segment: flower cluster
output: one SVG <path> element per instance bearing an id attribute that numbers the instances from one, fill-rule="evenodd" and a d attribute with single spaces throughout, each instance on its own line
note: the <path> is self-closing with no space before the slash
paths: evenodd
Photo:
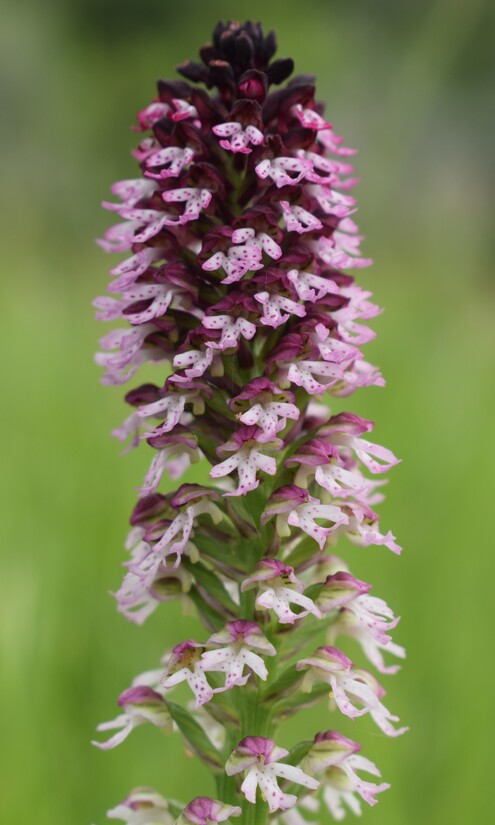
<path id="1" fill-rule="evenodd" d="M 286 751 L 272 740 L 278 723 L 307 706 L 330 699 L 330 708 L 352 719 L 367 714 L 384 734 L 394 737 L 406 730 L 382 702 L 385 690 L 371 672 L 354 663 L 337 644 L 354 637 L 372 666 L 385 675 L 397 671 L 398 664 L 387 664 L 384 654 L 402 658 L 405 652 L 389 635 L 399 621 L 383 600 L 369 593 L 371 585 L 356 578 L 332 550 L 342 537 L 361 547 L 380 545 L 400 554 L 394 535 L 381 529 L 375 507 L 381 500 L 382 475 L 398 462 L 392 452 L 368 439 L 374 423 L 341 408 L 357 388 L 384 384 L 379 369 L 366 361 L 361 348 L 375 336 L 367 323 L 381 311 L 350 273 L 372 263 L 360 254 L 351 154 L 325 118 L 310 75 L 292 76 L 293 60 L 274 59 L 275 37 L 251 22 L 218 24 L 199 61 L 179 65 L 182 80 L 159 81 L 157 97 L 138 114 L 137 130 L 144 134 L 134 154 L 140 174 L 111 187 L 116 201 L 103 204 L 120 218 L 100 242 L 104 250 L 127 254 L 112 270 L 108 296 L 96 299 L 97 318 L 118 323 L 102 340 L 97 359 L 106 385 L 125 384 L 144 366 L 147 379 L 124 396 L 132 412 L 114 434 L 131 449 L 146 441 L 153 454 L 132 514 L 125 576 L 115 595 L 119 611 L 139 625 L 163 602 L 176 599 L 200 618 L 204 629 L 196 639 L 181 640 L 163 656 L 161 668 L 141 675 L 117 700 L 123 713 L 98 729 L 117 731 L 98 747 L 113 748 L 146 721 L 168 734 L 179 730 L 190 748 L 215 774 L 218 800 L 200 795 L 186 805 L 147 789 L 137 789 L 108 814 L 131 825 L 222 822 L 242 814 L 246 822 L 300 823 L 322 804 L 339 820 L 347 807 L 359 814 L 359 797 L 371 805 L 388 785 L 361 779 L 360 772 L 379 777 L 377 766 L 359 754 L 360 745 L 331 729 Z M 210 483 L 201 485 L 182 478 L 197 461 L 209 468 Z M 184 682 L 193 694 L 186 705 L 175 702 L 173 692 Z M 166 477 L 183 482 L 170 493 Z M 332 399 L 332 409 L 322 403 L 324 393 Z"/>

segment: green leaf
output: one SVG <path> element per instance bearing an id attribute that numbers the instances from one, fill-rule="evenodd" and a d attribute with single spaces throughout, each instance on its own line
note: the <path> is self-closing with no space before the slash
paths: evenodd
<path id="1" fill-rule="evenodd" d="M 289 764 L 295 766 L 299 765 L 307 755 L 314 744 L 312 740 L 305 740 L 292 748 L 285 760 Z M 299 784 L 289 783 L 284 788 L 284 793 L 291 793 L 300 794 L 301 789 Z"/>
<path id="2" fill-rule="evenodd" d="M 188 595 L 195 606 L 201 619 L 206 627 L 211 633 L 222 629 L 225 625 L 226 620 L 224 616 L 216 611 L 208 604 L 205 601 L 202 594 L 194 587 L 193 587 Z"/>
<path id="3" fill-rule="evenodd" d="M 294 664 L 281 674 L 272 684 L 268 686 L 262 697 L 262 702 L 267 702 L 279 697 L 281 698 L 293 689 L 302 679 L 304 674 L 296 670 L 296 666 Z"/>
<path id="4" fill-rule="evenodd" d="M 304 591 L 304 595 L 314 601 L 319 595 L 323 587 L 323 583 L 318 583 L 311 585 Z"/>
<path id="5" fill-rule="evenodd" d="M 183 563 L 199 585 L 204 588 L 209 596 L 220 605 L 224 607 L 235 618 L 238 613 L 238 607 L 233 600 L 216 574 L 200 562 L 193 564 L 186 558 Z"/>
<path id="6" fill-rule="evenodd" d="M 257 562 L 262 558 L 269 543 L 266 535 L 265 528 L 263 534 L 250 538 L 243 538 L 239 540 L 236 546 L 236 551 L 243 559 L 247 570 L 251 572 Z"/>
<path id="7" fill-rule="evenodd" d="M 224 765 L 219 753 L 211 743 L 203 729 L 188 711 L 175 703 L 165 700 L 171 716 L 187 742 L 200 759 L 216 770 L 223 771 Z"/>
<path id="8" fill-rule="evenodd" d="M 261 523 L 261 515 L 265 508 L 268 496 L 266 490 L 263 489 L 264 484 L 260 484 L 259 487 L 243 496 L 236 497 L 230 502 L 234 509 L 242 515 L 246 520 L 258 533 L 262 533 L 264 529 Z"/>
<path id="9" fill-rule="evenodd" d="M 219 538 L 217 539 L 210 535 L 200 534 L 194 535 L 194 543 L 198 548 L 202 556 L 208 556 L 221 563 L 232 570 L 237 570 L 241 577 L 249 568 L 245 554 L 240 551 L 239 547 L 240 543 L 237 536 L 226 536 L 223 540 Z"/>
<path id="10" fill-rule="evenodd" d="M 279 724 L 295 714 L 300 710 L 309 708 L 317 704 L 328 695 L 330 690 L 329 685 L 325 684 L 318 684 L 312 691 L 305 693 L 298 692 L 276 704 L 273 711 L 274 716 Z"/>
<path id="11" fill-rule="evenodd" d="M 328 627 L 335 621 L 335 616 L 329 615 L 321 619 L 317 619 L 311 615 L 307 615 L 293 632 L 280 634 L 278 636 L 282 643 L 281 652 L 282 660 L 286 662 L 295 656 L 299 654 L 301 650 L 308 646 L 315 648 L 319 646 L 323 640 L 323 636 Z"/>
<path id="12" fill-rule="evenodd" d="M 181 803 L 176 800 L 167 799 L 168 808 L 171 814 L 176 818 L 180 816 L 185 805 Z"/>
<path id="13" fill-rule="evenodd" d="M 230 704 L 222 702 L 218 697 L 222 694 L 216 694 L 213 700 L 209 702 L 205 709 L 210 715 L 215 720 L 226 727 L 230 730 L 239 728 L 240 723 L 234 710 Z"/>
<path id="14" fill-rule="evenodd" d="M 284 561 L 284 563 L 293 567 L 296 568 L 308 559 L 315 555 L 318 551 L 318 546 L 314 539 L 308 536 L 306 536 L 298 542 L 296 546 L 287 557 Z"/>
<path id="15" fill-rule="evenodd" d="M 314 743 L 313 740 L 306 740 L 301 742 L 296 745 L 290 750 L 288 755 L 284 761 L 291 765 L 296 766 L 300 764 L 302 760 L 306 757 Z"/>

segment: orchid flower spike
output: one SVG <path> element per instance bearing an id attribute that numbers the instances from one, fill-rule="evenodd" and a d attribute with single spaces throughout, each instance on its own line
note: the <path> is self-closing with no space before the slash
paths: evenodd
<path id="1" fill-rule="evenodd" d="M 355 195 L 354 152 L 333 129 L 309 73 L 293 74 L 293 59 L 276 57 L 276 36 L 257 23 L 219 22 L 197 60 L 186 60 L 177 68 L 181 78 L 158 81 L 154 96 L 138 113 L 135 129 L 140 135 L 130 178 L 113 184 L 106 208 L 114 220 L 99 242 L 104 251 L 124 256 L 111 266 L 108 293 L 94 300 L 97 319 L 114 325 L 101 340 L 96 362 L 103 369 L 102 384 L 126 387 L 128 415 L 113 433 L 129 449 L 149 452 L 145 478 L 137 482 L 122 583 L 114 593 L 119 613 L 139 626 L 176 603 L 191 626 L 184 641 L 176 615 L 163 627 L 169 652 L 137 677 L 119 698 L 120 716 L 97 727 L 111 738 L 93 743 L 102 750 L 113 749 L 144 723 L 184 740 L 186 749 L 215 777 L 219 799 L 206 796 L 199 772 L 190 778 L 197 795 L 189 802 L 137 787 L 107 815 L 128 825 L 207 825 L 238 820 L 259 825 L 306 825 L 327 808 L 334 820 L 361 811 L 361 800 L 372 806 L 386 787 L 375 764 L 360 754 L 360 745 L 333 729 L 291 743 L 290 751 L 275 744 L 280 722 L 319 704 L 322 721 L 340 713 L 355 720 L 367 714 L 388 737 L 406 732 L 382 701 L 385 691 L 372 672 L 361 668 L 361 657 L 380 673 L 394 674 L 406 651 L 392 638 L 400 619 L 344 559 L 346 539 L 371 558 L 384 546 L 397 556 L 402 550 L 375 510 L 383 499 L 384 475 L 400 461 L 370 435 L 375 424 L 351 411 L 351 398 L 360 388 L 385 384 L 379 368 L 366 360 L 364 349 L 375 336 L 373 320 L 381 311 L 360 274 L 372 261 L 362 253 Z M 356 663 L 346 654 L 348 638 L 358 641 Z"/>

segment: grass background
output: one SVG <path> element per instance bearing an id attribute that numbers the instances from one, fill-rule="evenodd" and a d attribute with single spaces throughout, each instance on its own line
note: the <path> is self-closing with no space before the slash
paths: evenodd
<path id="1" fill-rule="evenodd" d="M 174 64 L 195 53 L 219 17 L 255 18 L 278 30 L 281 55 L 293 55 L 298 71 L 318 73 L 320 98 L 327 100 L 330 119 L 351 145 L 359 146 L 360 220 L 375 267 L 362 276 L 386 311 L 377 321 L 378 340 L 368 347 L 369 359 L 381 365 L 389 385 L 383 390 L 362 390 L 348 406 L 377 421 L 376 437 L 405 459 L 393 473 L 381 521 L 396 532 L 406 549 L 400 561 L 380 547 L 350 553 L 354 574 L 369 580 L 403 617 L 395 638 L 410 651 L 405 668 L 388 684 L 390 705 L 412 728 L 399 741 L 386 740 L 365 718 L 349 730 L 378 762 L 392 788 L 366 816 L 368 822 L 384 825 L 442 825 L 450 821 L 493 822 L 493 525 L 494 295 L 490 165 L 493 13 L 483 0 L 354 1 L 190 2 L 83 0 L 16 2 L 3 7 L 0 29 L 2 210 L 1 295 L 2 419 L 1 694 L 2 821 L 38 825 L 103 823 L 104 812 L 136 784 L 154 784 L 167 795 L 186 798 L 211 791 L 208 774 L 184 756 L 178 736 L 162 739 L 155 729 L 141 729 L 118 751 L 103 755 L 88 745 L 97 722 L 112 717 L 115 698 L 134 674 L 153 665 L 165 648 L 194 632 L 195 624 L 172 606 L 161 607 L 144 628 L 134 628 L 117 615 L 107 592 L 118 584 L 127 516 L 149 457 L 145 453 L 122 458 L 108 431 L 125 415 L 120 390 L 102 388 L 91 356 L 102 331 L 92 319 L 91 299 L 105 289 L 107 260 L 92 242 L 108 223 L 99 206 L 113 180 L 133 175 L 131 123 L 135 112 L 152 97 L 157 76 L 172 76 Z M 323 710 L 307 715 L 284 732 L 288 743 L 328 726 Z"/>

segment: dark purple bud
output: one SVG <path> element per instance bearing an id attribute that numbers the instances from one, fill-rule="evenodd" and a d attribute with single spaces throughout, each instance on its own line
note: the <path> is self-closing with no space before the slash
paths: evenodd
<path id="1" fill-rule="evenodd" d="M 163 699 L 161 695 L 148 686 L 140 685 L 141 686 L 132 687 L 124 691 L 118 698 L 118 704 L 121 708 L 127 705 L 152 704 L 163 704 Z"/>
<path id="2" fill-rule="evenodd" d="M 238 64 L 244 66 L 249 66 L 253 60 L 254 54 L 254 47 L 253 42 L 249 35 L 244 31 L 236 40 L 235 47 L 236 45 L 236 56 Z"/>
<path id="3" fill-rule="evenodd" d="M 285 462 L 286 467 L 295 464 L 301 464 L 309 466 L 317 466 L 328 463 L 332 459 L 339 460 L 339 453 L 338 448 L 321 439 L 313 439 L 302 445 Z"/>
<path id="4" fill-rule="evenodd" d="M 169 446 L 176 444 L 180 444 L 187 448 L 192 449 L 197 448 L 197 439 L 187 428 L 181 425 L 177 425 L 174 429 L 172 433 L 165 433 L 157 436 L 153 436 L 147 439 L 147 443 L 155 449 L 161 450 Z"/>
<path id="5" fill-rule="evenodd" d="M 276 363 L 279 361 L 288 361 L 293 360 L 296 356 L 300 355 L 303 350 L 305 342 L 302 335 L 295 333 L 289 333 L 281 338 L 278 344 L 270 354 L 267 359 L 268 364 Z"/>
<path id="6" fill-rule="evenodd" d="M 374 426 L 374 422 L 363 418 L 353 413 L 343 412 L 330 418 L 325 427 L 321 429 L 321 434 L 324 435 L 341 432 L 356 436 L 362 435 L 363 433 L 372 431 Z"/>
<path id="7" fill-rule="evenodd" d="M 353 752 L 361 751 L 361 746 L 357 743 L 336 731 L 330 730 L 325 732 L 320 732 L 315 735 L 314 740 L 315 744 L 322 743 L 334 743 L 339 746 L 343 746 Z"/>
<path id="8" fill-rule="evenodd" d="M 223 60 L 214 60 L 209 63 L 211 80 L 213 84 L 219 88 L 222 93 L 227 91 L 233 94 L 235 91 L 235 79 L 232 67 L 229 63 Z"/>
<path id="9" fill-rule="evenodd" d="M 263 121 L 261 108 L 256 99 L 241 99 L 235 103 L 228 119 L 240 123 L 244 126 L 252 125 L 261 130 L 263 129 Z"/>
<path id="10" fill-rule="evenodd" d="M 278 85 L 288 78 L 292 73 L 294 69 L 294 61 L 290 58 L 283 59 L 277 59 L 269 66 L 266 73 L 270 84 L 274 84 Z"/>
<path id="11" fill-rule="evenodd" d="M 275 515 L 289 512 L 297 506 L 306 503 L 309 498 L 309 491 L 294 485 L 286 485 L 274 491 L 268 500 L 265 510 L 261 517 L 262 524 L 265 524 Z"/>
<path id="12" fill-rule="evenodd" d="M 171 499 L 171 503 L 173 507 L 177 508 L 189 503 L 190 502 L 206 496 L 212 499 L 220 500 L 219 494 L 215 491 L 204 487 L 198 484 L 191 484 L 187 483 L 180 486 Z"/>
<path id="13" fill-rule="evenodd" d="M 220 101 L 214 100 L 202 89 L 193 89 L 191 96 L 191 102 L 195 107 L 201 120 L 205 127 L 224 121 L 228 114 L 227 110 Z"/>
<path id="14" fill-rule="evenodd" d="M 208 310 L 208 315 L 211 315 L 224 312 L 235 315 L 241 315 L 243 318 L 245 312 L 251 312 L 258 313 L 259 306 L 253 297 L 245 293 L 236 290 L 229 293 L 221 300 Z"/>
<path id="15" fill-rule="evenodd" d="M 302 127 L 298 127 L 290 130 L 288 133 L 284 135 L 284 143 L 287 150 L 291 150 L 310 149 L 314 142 L 314 131 L 310 129 Z"/>
<path id="16" fill-rule="evenodd" d="M 257 101 L 262 104 L 266 97 L 268 86 L 268 80 L 265 73 L 255 70 L 249 70 L 241 76 L 237 85 L 237 91 L 238 97 Z"/>
<path id="17" fill-rule="evenodd" d="M 171 105 L 174 99 L 184 99 L 188 98 L 191 92 L 191 86 L 183 81 L 168 81 L 160 79 L 157 83 L 159 98 L 162 102 Z"/>
<path id="18" fill-rule="evenodd" d="M 209 80 L 209 73 L 206 67 L 203 65 L 194 61 L 186 60 L 176 67 L 178 72 L 189 80 L 190 80 L 196 83 L 199 82 L 208 84 Z"/>
<path id="19" fill-rule="evenodd" d="M 137 407 L 157 401 L 160 397 L 160 391 L 158 387 L 152 384 L 144 384 L 128 392 L 125 396 L 125 400 L 129 405 Z"/>
<path id="20" fill-rule="evenodd" d="M 130 518 L 130 522 L 132 526 L 141 526 L 155 519 L 164 513 L 168 507 L 168 498 L 160 493 L 155 493 L 139 499 L 134 508 Z"/>

